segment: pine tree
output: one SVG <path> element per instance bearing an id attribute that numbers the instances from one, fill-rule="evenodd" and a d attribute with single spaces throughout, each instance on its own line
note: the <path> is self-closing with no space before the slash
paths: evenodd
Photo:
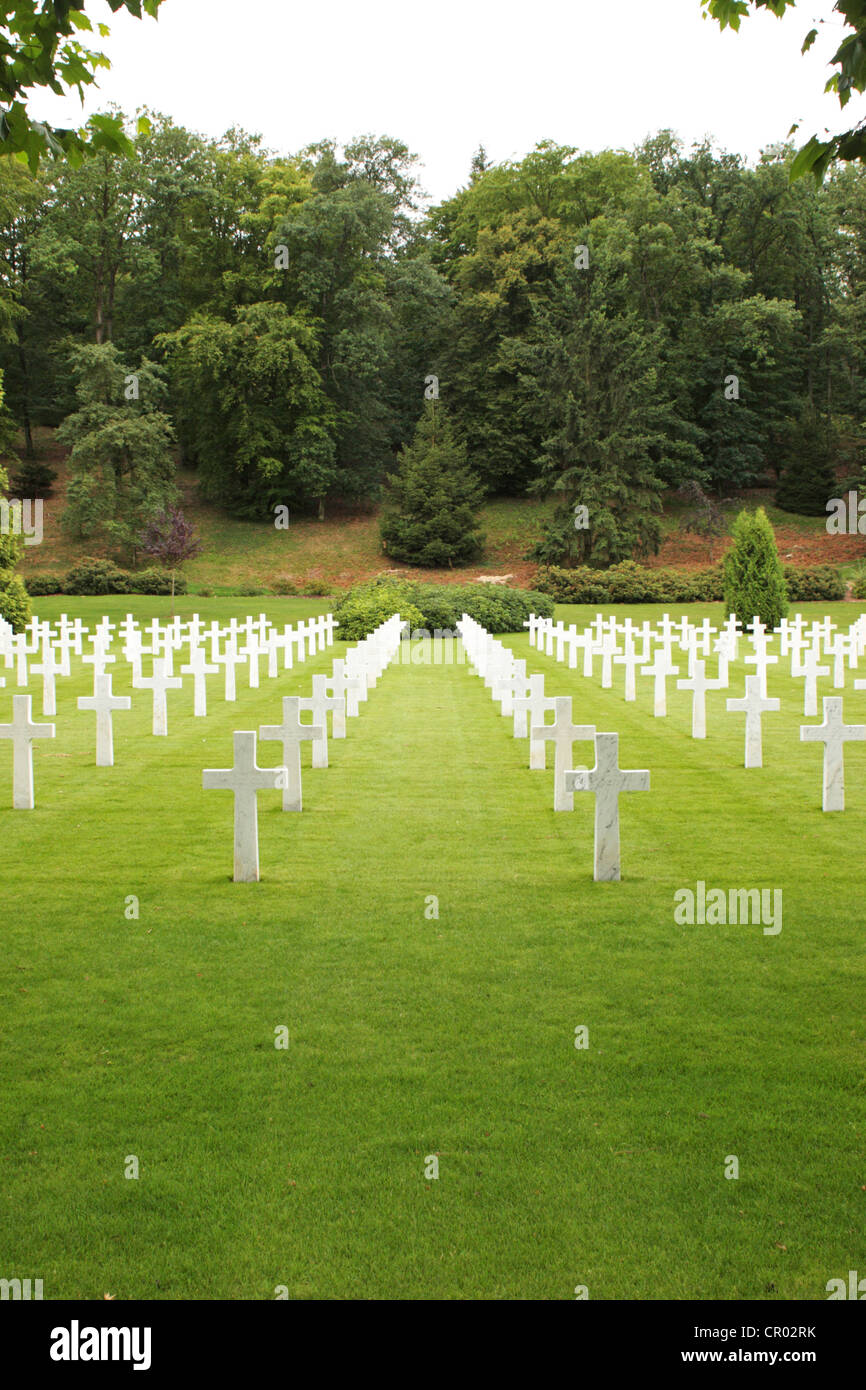
<path id="1" fill-rule="evenodd" d="M 746 625 L 756 616 L 768 627 L 775 628 L 789 610 L 784 576 L 771 526 L 763 507 L 754 512 L 740 511 L 732 528 L 734 544 L 724 560 L 724 601 L 726 614 L 734 614 Z"/>
<path id="2" fill-rule="evenodd" d="M 380 531 L 386 553 L 393 559 L 426 567 L 465 564 L 480 556 L 485 541 L 477 526 L 477 511 L 483 498 L 483 488 L 467 465 L 464 451 L 455 441 L 441 406 L 435 401 L 429 401 L 417 426 L 413 443 L 400 452 L 397 472 L 389 477 L 390 497 L 380 524 Z"/>
<path id="3" fill-rule="evenodd" d="M 828 432 L 812 412 L 806 411 L 791 428 L 789 439 L 789 462 L 782 474 L 776 493 L 777 505 L 787 511 L 802 515 L 826 515 L 826 504 L 835 494 L 836 484 L 832 461 L 832 446 Z"/>

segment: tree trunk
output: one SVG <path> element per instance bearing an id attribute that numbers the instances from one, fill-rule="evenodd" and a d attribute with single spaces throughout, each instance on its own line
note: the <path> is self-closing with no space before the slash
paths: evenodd
<path id="1" fill-rule="evenodd" d="M 174 615 L 175 600 L 175 571 L 173 567 L 171 574 L 171 618 L 173 621 L 175 614 Z"/>
<path id="2" fill-rule="evenodd" d="M 318 499 L 318 521 L 324 521 L 325 517 L 325 501 L 323 496 Z"/>

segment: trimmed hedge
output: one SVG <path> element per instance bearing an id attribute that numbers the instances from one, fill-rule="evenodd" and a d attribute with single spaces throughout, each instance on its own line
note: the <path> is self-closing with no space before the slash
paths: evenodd
<path id="1" fill-rule="evenodd" d="M 626 561 L 607 570 L 598 570 L 585 567 L 570 569 L 553 566 L 540 567 L 536 582 L 541 589 L 560 603 L 579 604 L 721 602 L 724 596 L 724 579 L 721 565 L 697 571 L 645 568 L 632 561 Z M 782 566 L 789 599 L 795 601 L 837 601 L 844 598 L 845 584 L 833 566 L 820 565 L 801 569 L 790 566 Z"/>
<path id="2" fill-rule="evenodd" d="M 553 617 L 555 605 L 551 596 L 539 592 L 488 584 L 452 585 L 425 584 L 386 576 L 352 588 L 341 598 L 333 613 L 339 624 L 340 640 L 360 640 L 396 611 L 411 624 L 412 630 L 422 629 L 432 634 L 435 629 L 454 631 L 463 614 L 467 613 L 492 633 L 521 632 L 531 612 L 544 617 Z"/>

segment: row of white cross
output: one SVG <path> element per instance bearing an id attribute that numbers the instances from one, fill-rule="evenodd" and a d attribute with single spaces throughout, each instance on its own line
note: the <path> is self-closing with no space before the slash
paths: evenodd
<path id="1" fill-rule="evenodd" d="M 333 644 L 336 622 L 331 614 L 278 628 L 270 624 L 265 614 L 222 625 L 213 621 L 207 628 L 197 613 L 188 620 L 161 624 L 157 618 L 142 628 L 131 614 L 116 625 L 104 617 L 93 632 L 63 614 L 56 625 L 34 618 L 21 633 L 16 634 L 0 619 L 0 668 L 13 669 L 16 687 L 28 689 L 31 676 L 42 677 L 42 714 L 49 717 L 56 715 L 56 681 L 71 674 L 72 654 L 94 670 L 94 699 L 111 698 L 110 682 L 96 679 L 108 675 L 106 667 L 117 663 L 118 655 L 131 666 L 133 689 L 149 689 L 153 695 L 155 736 L 167 733 L 166 692 L 183 688 L 181 677 L 187 674 L 193 678 L 195 715 L 203 718 L 207 712 L 207 677 L 224 668 L 226 701 L 237 699 L 237 668 L 246 668 L 250 688 L 259 688 L 262 658 L 268 658 L 267 674 L 272 679 L 298 662 Z M 151 659 L 151 675 L 143 675 L 143 661 Z M 175 677 L 175 658 L 187 659 Z M 6 676 L 0 676 L 0 687 L 6 684 Z"/>
<path id="2" fill-rule="evenodd" d="M 576 670 L 579 652 L 583 652 L 582 676 L 592 677 L 594 657 L 601 657 L 603 689 L 613 688 L 613 667 L 624 667 L 624 697 L 627 702 L 636 700 L 636 671 L 654 681 L 654 716 L 663 718 L 667 712 L 667 680 L 681 673 L 673 658 L 674 647 L 686 655 L 688 677 L 677 681 L 677 688 L 693 691 L 693 737 L 705 738 L 706 692 L 728 688 L 728 664 L 738 660 L 741 641 L 747 648 L 743 663 L 754 667 L 762 700 L 767 698 L 767 671 L 789 658 L 791 678 L 804 680 L 804 716 L 817 717 L 818 678 L 832 676 L 834 690 L 845 689 L 847 670 L 856 670 L 861 656 L 866 652 L 866 616 L 861 615 L 843 633 L 829 617 L 808 626 L 801 613 L 770 631 L 757 617 L 744 629 L 734 614 L 718 629 L 707 618 L 695 625 L 685 616 L 675 623 L 666 612 L 657 626 L 598 615 L 584 630 L 532 614 L 524 626 L 528 628 L 530 645 Z M 707 659 L 716 656 L 716 676 L 707 675 Z M 779 637 L 779 654 L 770 651 L 770 643 Z M 854 690 L 866 689 L 866 682 L 854 680 Z"/>
<path id="3" fill-rule="evenodd" d="M 93 667 L 94 694 L 77 698 L 78 710 L 96 714 L 96 766 L 114 766 L 113 713 L 131 710 L 131 697 L 115 695 L 107 666 L 116 662 L 115 645 L 132 668 L 132 687 L 152 692 L 152 734 L 167 736 L 167 691 L 183 687 L 183 679 L 172 675 L 174 657 L 186 647 L 190 661 L 179 669 L 194 678 L 195 716 L 207 716 L 205 675 L 217 673 L 219 661 L 226 662 L 232 681 L 225 697 L 236 700 L 235 668 L 239 636 L 245 637 L 246 654 L 237 659 L 249 663 L 249 686 L 259 686 L 258 656 L 283 648 L 285 669 L 332 644 L 337 624 L 331 614 L 276 631 L 263 614 L 239 624 L 234 618 L 225 628 L 214 622 L 206 630 L 197 614 L 183 624 L 179 618 L 164 626 L 157 619 L 142 630 L 131 615 L 118 625 L 104 617 L 93 632 L 62 614 L 57 626 L 34 619 L 21 634 L 13 634 L 7 623 L 0 623 L 0 654 L 9 670 L 14 667 L 18 686 L 27 687 L 31 674 L 43 675 L 43 715 L 56 715 L 56 676 L 72 676 L 72 656 Z M 32 740 L 56 737 L 55 724 L 33 724 L 31 695 L 14 695 L 12 723 L 0 725 L 0 737 L 13 741 L 13 809 L 31 809 L 35 807 Z M 332 676 L 313 676 L 313 698 L 300 701 L 299 708 L 319 719 L 328 695 L 347 691 L 350 712 L 357 712 L 357 698 L 363 698 L 363 682 L 352 662 L 362 660 L 349 651 L 344 661 L 335 661 Z M 314 744 L 314 766 L 327 766 L 327 744 Z M 141 664 L 147 655 L 153 658 L 153 674 L 144 677 Z M 201 643 L 207 641 L 216 664 L 207 664 Z M 43 657 L 39 665 L 27 660 L 38 652 Z M 340 727 L 338 711 L 334 716 L 335 732 Z M 279 674 L 269 664 L 269 676 Z"/>
<path id="4" fill-rule="evenodd" d="M 618 733 L 598 732 L 594 725 L 574 725 L 572 717 L 572 697 L 544 698 L 544 675 L 526 676 L 526 664 L 466 614 L 457 626 L 471 664 L 500 705 L 504 716 L 513 716 L 515 737 L 529 737 L 530 769 L 544 769 L 547 742 L 552 742 L 555 749 L 554 782 L 554 810 L 573 810 L 573 792 L 589 791 L 595 794 L 594 875 L 595 881 L 620 881 L 621 873 L 619 818 L 619 796 L 621 792 L 650 790 L 650 773 L 645 770 L 620 770 L 618 763 Z M 596 764 L 590 769 L 573 767 L 573 744 L 585 740 L 594 742 Z M 546 712 L 555 712 L 554 723 L 549 725 L 544 722 Z"/>
<path id="5" fill-rule="evenodd" d="M 234 795 L 234 882 L 254 882 L 260 880 L 259 859 L 257 793 L 263 790 L 283 789 L 283 811 L 302 810 L 301 792 L 300 743 L 305 740 L 313 740 L 313 766 L 327 767 L 327 713 L 332 712 L 334 737 L 345 737 L 345 715 L 358 713 L 357 700 L 367 698 L 367 690 L 375 687 L 377 679 L 399 651 L 402 623 L 399 614 L 395 614 L 355 647 L 347 651 L 347 658 L 354 653 L 355 678 L 342 678 L 334 684 L 338 692 L 334 698 L 325 698 L 326 677 L 321 678 L 318 701 L 304 702 L 295 697 L 284 697 L 282 724 L 259 728 L 260 739 L 278 741 L 282 745 L 283 763 L 277 767 L 264 769 L 256 764 L 256 731 L 234 731 L 234 766 L 229 769 L 205 769 L 202 774 L 204 789 L 230 790 Z M 306 707 L 314 707 L 314 724 L 309 726 L 300 723 L 299 712 Z M 316 749 L 323 749 L 323 761 L 316 758 Z"/>

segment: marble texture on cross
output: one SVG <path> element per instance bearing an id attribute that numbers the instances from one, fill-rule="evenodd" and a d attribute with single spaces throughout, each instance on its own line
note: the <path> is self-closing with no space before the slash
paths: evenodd
<path id="1" fill-rule="evenodd" d="M 720 681 L 707 678 L 705 671 L 705 662 L 701 659 L 694 659 L 694 674 L 691 678 L 677 681 L 677 688 L 692 691 L 692 739 L 706 739 L 706 692 L 722 688 Z"/>
<path id="2" fill-rule="evenodd" d="M 760 681 L 760 690 L 762 697 L 767 698 L 767 669 L 769 665 L 774 665 L 778 663 L 780 657 L 767 653 L 766 638 L 763 634 L 757 640 L 753 651 L 745 656 L 744 661 L 746 665 L 754 665 Z"/>
<path id="3" fill-rule="evenodd" d="M 726 703 L 727 711 L 746 713 L 744 768 L 762 768 L 762 717 L 764 713 L 777 712 L 782 708 L 779 698 L 767 698 L 761 695 L 759 675 L 753 674 L 745 677 L 745 695 L 741 698 L 727 698 Z"/>
<path id="4" fill-rule="evenodd" d="M 321 740 L 324 732 L 321 725 L 307 725 L 300 722 L 300 696 L 283 696 L 283 723 L 273 726 L 261 726 L 258 736 L 264 741 L 280 741 L 282 748 L 282 756 L 287 775 L 283 791 L 282 810 L 289 812 L 302 812 L 301 742 Z"/>
<path id="5" fill-rule="evenodd" d="M 333 691 L 333 681 L 325 673 L 312 676 L 312 690 L 314 705 L 318 704 L 318 712 L 314 707 L 314 722 L 327 723 L 327 711 L 331 711 L 331 735 L 335 740 L 347 738 L 346 723 L 346 710 L 345 695 L 334 692 L 329 697 L 329 691 Z"/>
<path id="6" fill-rule="evenodd" d="M 850 741 L 866 741 L 866 725 L 845 725 L 843 721 L 843 697 L 825 697 L 823 699 L 823 721 L 822 725 L 800 726 L 800 741 L 824 743 L 822 808 L 824 812 L 841 811 L 845 808 L 844 760 L 844 743 Z"/>
<path id="7" fill-rule="evenodd" d="M 257 793 L 262 790 L 284 789 L 288 778 L 285 766 L 263 769 L 256 764 L 256 735 L 254 731 L 234 731 L 234 766 L 230 769 L 204 769 L 202 776 L 203 789 L 228 790 L 234 792 L 234 882 L 258 882 L 260 877 L 259 860 Z"/>
<path id="8" fill-rule="evenodd" d="M 192 675 L 194 684 L 194 717 L 207 717 L 207 674 L 218 674 L 219 665 L 207 663 L 205 650 L 200 646 L 193 646 L 190 652 L 190 659 L 188 663 L 180 668 L 180 675 Z"/>
<path id="9" fill-rule="evenodd" d="M 804 690 L 804 717 L 817 717 L 818 710 L 817 703 L 817 687 L 818 677 L 830 675 L 830 666 L 819 665 L 820 657 L 817 645 L 812 645 L 806 651 L 799 669 L 795 674 L 805 677 Z"/>
<path id="10" fill-rule="evenodd" d="M 13 745 L 13 808 L 17 810 L 33 810 L 35 805 L 32 740 L 37 739 L 54 738 L 56 734 L 55 724 L 33 724 L 31 719 L 32 699 L 30 695 L 15 695 L 12 700 L 13 710 L 12 724 L 0 724 L 0 739 L 10 739 Z"/>
<path id="11" fill-rule="evenodd" d="M 654 717 L 665 717 L 667 713 L 666 700 L 667 689 L 666 684 L 667 678 L 678 675 L 679 667 L 672 664 L 670 646 L 663 644 L 655 649 L 652 663 L 641 668 L 641 674 L 654 677 Z"/>
<path id="12" fill-rule="evenodd" d="M 358 699 L 361 683 L 357 676 L 351 675 L 347 669 L 347 664 L 344 658 L 339 658 L 332 661 L 332 674 L 328 679 L 327 687 L 336 698 L 344 697 L 346 702 L 346 717 L 357 717 L 359 713 Z"/>
<path id="13" fill-rule="evenodd" d="M 650 773 L 646 770 L 621 770 L 618 765 L 618 734 L 605 732 L 595 734 L 596 764 L 590 771 L 576 770 L 566 773 L 566 787 L 569 792 L 591 791 L 596 795 L 594 826 L 594 881 L 619 881 L 621 877 L 621 862 L 619 816 L 619 795 L 624 792 L 650 790 Z"/>
<path id="14" fill-rule="evenodd" d="M 544 673 L 536 673 L 529 677 L 528 684 L 529 690 L 526 696 L 513 698 L 513 733 L 516 738 L 528 737 L 531 725 L 543 725 L 545 713 L 555 708 L 553 699 L 544 698 Z M 533 740 L 530 735 L 530 748 L 529 764 L 530 770 L 544 770 L 546 766 L 546 745 L 545 741 Z"/>
<path id="15" fill-rule="evenodd" d="M 112 674 L 94 671 L 94 692 L 92 696 L 82 696 L 77 699 L 78 710 L 95 712 L 97 717 L 96 728 L 96 767 L 110 767 L 114 765 L 113 739 L 113 712 L 119 710 L 131 710 L 131 697 L 112 695 Z"/>
<path id="16" fill-rule="evenodd" d="M 152 676 L 147 677 L 141 676 L 135 684 L 135 688 L 151 689 L 153 704 L 152 723 L 152 735 L 157 736 L 167 736 L 168 729 L 167 712 L 167 691 L 172 690 L 181 690 L 183 683 L 181 678 L 167 675 L 165 659 L 155 658 L 153 662 Z"/>
<path id="17" fill-rule="evenodd" d="M 31 674 L 37 674 L 42 676 L 43 687 L 42 694 L 42 714 L 51 717 L 56 715 L 56 676 L 63 674 L 63 663 L 57 661 L 52 643 L 48 640 L 43 646 L 41 663 L 35 664 L 31 663 L 30 670 Z"/>
<path id="18" fill-rule="evenodd" d="M 311 766 L 316 769 L 325 769 L 329 767 L 328 754 L 328 733 L 327 710 L 334 707 L 337 702 L 315 689 L 311 698 L 299 698 L 298 711 L 312 714 L 311 725 L 317 726 L 321 731 L 312 741 L 312 753 Z"/>
<path id="19" fill-rule="evenodd" d="M 566 773 L 573 770 L 573 744 L 578 741 L 595 739 L 596 725 L 574 725 L 572 721 L 572 697 L 553 697 L 555 716 L 553 724 L 542 724 L 531 728 L 530 737 L 537 741 L 553 742 L 555 749 L 554 780 L 554 811 L 573 811 L 573 792 L 566 790 L 565 779 Z"/>

